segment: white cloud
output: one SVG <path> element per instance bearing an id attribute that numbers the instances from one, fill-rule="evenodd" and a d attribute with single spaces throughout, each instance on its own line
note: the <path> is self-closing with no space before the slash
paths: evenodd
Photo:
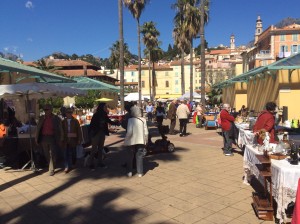
<path id="1" fill-rule="evenodd" d="M 34 8 L 34 6 L 32 2 L 33 1 L 27 1 L 25 5 L 26 8 L 30 9 Z"/>
<path id="2" fill-rule="evenodd" d="M 27 38 L 28 43 L 29 42 L 33 42 L 33 39 L 29 37 L 30 38 Z"/>
<path id="3" fill-rule="evenodd" d="M 4 47 L 4 51 L 9 51 L 9 47 Z"/>

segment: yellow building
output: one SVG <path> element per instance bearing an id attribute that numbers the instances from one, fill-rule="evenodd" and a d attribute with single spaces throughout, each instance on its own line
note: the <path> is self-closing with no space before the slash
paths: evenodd
<path id="1" fill-rule="evenodd" d="M 265 104 L 270 101 L 275 102 L 280 108 L 287 107 L 288 111 L 287 118 L 292 120 L 293 118 L 300 119 L 300 104 L 298 104 L 300 96 L 300 53 L 273 63 L 267 66 L 257 68 L 238 76 L 223 82 L 215 86 L 223 89 L 223 102 L 227 102 L 238 109 L 239 109 L 241 105 L 246 105 L 251 110 L 258 112 L 264 109 Z M 247 97 L 244 96 L 245 92 Z"/>

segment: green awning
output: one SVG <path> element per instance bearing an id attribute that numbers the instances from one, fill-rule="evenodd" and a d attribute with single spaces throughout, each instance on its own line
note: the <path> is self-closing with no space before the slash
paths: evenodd
<path id="1" fill-rule="evenodd" d="M 56 85 L 72 87 L 77 89 L 86 90 L 101 90 L 113 92 L 119 92 L 120 90 L 120 88 L 113 85 L 108 84 L 103 82 L 86 77 L 73 77 L 73 80 L 77 82 L 75 83 L 59 83 Z"/>
<path id="2" fill-rule="evenodd" d="M 253 77 L 259 74 L 263 74 L 267 72 L 267 71 L 286 70 L 292 71 L 296 69 L 300 69 L 300 53 L 299 53 L 272 63 L 266 66 L 263 66 L 255 68 L 247 72 L 222 82 L 214 85 L 213 88 L 222 88 L 233 84 L 237 82 L 248 82 L 251 77 Z"/>
<path id="3" fill-rule="evenodd" d="M 38 82 L 56 83 L 59 82 L 74 82 L 72 79 L 68 78 L 55 74 L 35 68 L 30 66 L 24 65 L 20 63 L 6 59 L 0 57 L 0 73 L 5 73 L 18 72 L 19 76 L 16 81 L 17 82 L 24 79 L 30 78 L 34 78 L 38 80 Z"/>
<path id="4" fill-rule="evenodd" d="M 267 66 L 267 70 L 285 70 L 296 69 L 300 69 L 300 53 L 293 55 L 287 58 L 285 58 L 279 61 L 273 63 Z"/>

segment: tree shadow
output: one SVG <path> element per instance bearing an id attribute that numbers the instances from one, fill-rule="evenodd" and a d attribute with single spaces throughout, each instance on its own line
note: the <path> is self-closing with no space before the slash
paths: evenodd
<path id="1" fill-rule="evenodd" d="M 96 223 L 118 223 L 131 224 L 136 215 L 142 216 L 142 212 L 137 209 L 117 209 L 113 203 L 128 192 L 126 190 L 119 188 L 101 191 L 92 196 L 92 201 L 90 206 L 86 206 L 86 204 L 81 204 L 77 206 L 70 206 L 68 202 L 55 205 L 45 205 L 44 201 L 59 192 L 66 189 L 70 186 L 78 181 L 78 177 L 77 177 L 59 187 L 16 209 L 9 213 L 1 215 L 0 223 L 9 223 L 9 222 L 37 224 L 41 223 L 46 224 L 51 223 L 55 224 L 74 223 L 89 223 L 87 224 Z"/>

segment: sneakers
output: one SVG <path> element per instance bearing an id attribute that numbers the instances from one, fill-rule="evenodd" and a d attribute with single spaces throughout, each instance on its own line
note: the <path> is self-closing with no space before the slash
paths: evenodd
<path id="1" fill-rule="evenodd" d="M 53 169 L 52 171 L 49 172 L 49 176 L 54 176 L 55 173 Z"/>
<path id="2" fill-rule="evenodd" d="M 138 174 L 138 177 L 142 177 L 144 175 L 142 174 Z"/>
<path id="3" fill-rule="evenodd" d="M 233 156 L 235 155 L 231 152 L 224 152 L 224 155 L 227 156 Z"/>
<path id="4" fill-rule="evenodd" d="M 128 172 L 127 175 L 128 177 L 132 177 L 132 172 Z"/>

